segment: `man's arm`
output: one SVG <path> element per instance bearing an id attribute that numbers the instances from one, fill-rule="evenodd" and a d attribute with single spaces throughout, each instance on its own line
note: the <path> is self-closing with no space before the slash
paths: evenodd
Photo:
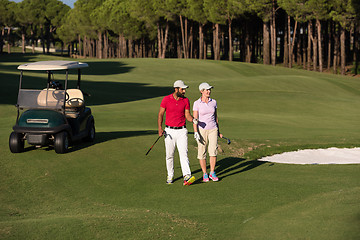
<path id="1" fill-rule="evenodd" d="M 159 136 L 162 136 L 164 132 L 164 130 L 162 128 L 163 117 L 165 112 L 165 108 L 160 107 L 160 109 L 158 115 L 158 132 Z"/>
<path id="2" fill-rule="evenodd" d="M 192 115 L 191 117 L 190 110 L 189 109 L 185 109 L 185 115 L 186 119 L 190 122 L 193 122 L 194 119 Z"/>

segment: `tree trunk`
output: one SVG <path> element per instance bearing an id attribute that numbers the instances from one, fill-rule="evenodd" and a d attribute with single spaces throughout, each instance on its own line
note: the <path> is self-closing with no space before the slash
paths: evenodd
<path id="1" fill-rule="evenodd" d="M 269 27 L 269 22 L 263 22 L 263 64 L 268 65 L 270 64 L 270 50 Z"/>
<path id="2" fill-rule="evenodd" d="M 184 31 L 185 37 L 184 36 L 185 40 L 184 56 L 184 58 L 187 58 L 185 59 L 189 58 L 189 54 L 188 39 L 188 20 L 189 19 L 185 18 L 185 27 Z"/>
<path id="3" fill-rule="evenodd" d="M 290 25 L 289 20 L 290 22 L 290 16 L 288 15 L 286 16 L 287 24 L 284 24 L 284 29 L 285 27 L 284 34 L 284 46 L 283 63 L 284 67 L 288 67 L 289 65 L 289 49 L 290 43 L 289 45 L 290 33 Z"/>
<path id="4" fill-rule="evenodd" d="M 252 56 L 251 46 L 250 37 L 249 28 L 250 27 L 246 26 L 245 37 L 245 46 L 246 50 L 245 61 L 248 63 L 252 62 L 251 61 L 251 54 Z"/>
<path id="5" fill-rule="evenodd" d="M 25 30 L 23 27 L 22 36 L 22 53 L 25 54 L 26 53 L 25 44 Z"/>
<path id="6" fill-rule="evenodd" d="M 318 42 L 318 40 L 317 42 L 318 37 L 315 31 L 314 33 L 314 37 L 312 37 L 313 49 L 313 71 L 317 71 L 317 66 L 318 50 L 318 45 L 317 47 Z"/>
<path id="7" fill-rule="evenodd" d="M 41 42 L 43 50 L 43 54 L 45 54 L 45 46 L 44 35 L 43 30 L 43 26 L 41 23 L 40 28 L 40 32 Z"/>
<path id="8" fill-rule="evenodd" d="M 359 54 L 359 47 L 358 36 L 359 26 L 356 24 L 355 23 L 354 30 L 354 41 L 353 45 L 354 53 L 354 61 L 355 67 L 354 74 L 356 75 L 358 74 L 358 70 Z"/>
<path id="9" fill-rule="evenodd" d="M 308 38 L 307 55 L 307 70 L 310 71 L 311 65 L 311 53 L 312 39 L 311 41 L 312 37 L 312 23 L 310 20 L 308 23 Z"/>
<path id="10" fill-rule="evenodd" d="M 50 28 L 50 24 L 48 23 L 44 26 L 46 26 L 45 32 L 46 38 L 46 53 L 49 54 L 50 50 L 51 41 L 50 38 L 51 33 L 50 30 L 51 32 Z"/>
<path id="11" fill-rule="evenodd" d="M 303 63 L 302 62 L 303 66 L 303 69 L 306 69 L 307 58 L 306 57 L 307 53 L 306 48 L 306 39 L 305 28 L 305 24 L 303 24 L 302 42 L 302 49 L 303 59 L 302 57 Z"/>
<path id="12" fill-rule="evenodd" d="M 165 33 L 164 34 L 162 46 L 163 46 L 162 53 L 162 58 L 165 59 L 166 55 L 167 44 L 168 40 L 168 39 L 169 23 L 170 22 L 166 21 Z"/>
<path id="13" fill-rule="evenodd" d="M 123 50 L 122 52 L 123 58 L 127 58 L 129 55 L 128 44 L 126 43 L 130 42 L 124 37 L 126 36 L 122 36 L 122 42 L 123 42 L 122 44 Z"/>
<path id="14" fill-rule="evenodd" d="M 158 27 L 158 58 L 165 58 L 167 46 L 168 38 L 169 24 L 168 20 L 166 20 L 165 33 L 164 31 L 161 27 L 159 22 L 157 25 Z"/>
<path id="15" fill-rule="evenodd" d="M 83 57 L 86 57 L 87 55 L 86 49 L 87 50 L 86 46 L 87 42 L 87 38 L 86 35 L 84 35 L 83 40 Z"/>
<path id="16" fill-rule="evenodd" d="M 216 48 L 217 54 L 217 60 L 220 60 L 221 58 L 220 52 L 221 48 L 220 49 L 221 44 L 221 42 L 220 35 L 221 37 L 220 28 L 220 24 L 216 24 L 216 30 L 217 28 L 216 33 L 217 37 L 216 38 L 216 46 L 217 50 Z"/>
<path id="17" fill-rule="evenodd" d="M 106 59 L 109 57 L 109 45 L 108 32 L 106 31 L 105 30 L 103 38 L 104 44 L 103 54 L 103 58 Z"/>
<path id="18" fill-rule="evenodd" d="M 215 61 L 217 57 L 216 54 L 216 49 L 215 51 L 216 45 L 216 28 L 214 23 L 213 26 L 213 37 L 212 52 L 212 56 Z"/>
<path id="19" fill-rule="evenodd" d="M 118 46 L 116 50 L 117 54 L 117 58 L 120 58 L 121 50 L 120 51 L 121 47 L 121 36 L 119 33 L 118 40 Z"/>
<path id="20" fill-rule="evenodd" d="M 271 26 L 271 57 L 272 65 L 275 66 L 276 66 L 277 47 L 276 27 L 276 19 L 275 12 L 276 14 L 275 4 L 275 0 L 272 1 L 273 5 L 272 11 Z"/>
<path id="21" fill-rule="evenodd" d="M 33 27 L 31 25 L 31 33 L 32 47 L 32 52 L 34 55 L 35 51 L 35 39 Z"/>
<path id="22" fill-rule="evenodd" d="M 204 41 L 203 26 L 205 26 L 201 23 L 199 23 L 199 59 L 203 59 L 204 49 L 203 47 Z"/>
<path id="23" fill-rule="evenodd" d="M 129 44 L 128 48 L 129 52 L 129 56 L 127 57 L 132 58 L 133 58 L 133 40 L 131 39 L 128 40 L 128 46 Z"/>
<path id="24" fill-rule="evenodd" d="M 203 59 L 207 60 L 205 59 L 207 59 L 207 54 L 208 48 L 207 50 L 208 46 L 205 39 L 203 37 L 204 41 L 204 43 L 203 50 L 204 48 L 203 53 L 204 54 Z"/>
<path id="25" fill-rule="evenodd" d="M 98 36 L 97 51 L 97 58 L 102 59 L 103 57 L 102 51 L 103 41 L 102 32 L 100 31 L 98 31 Z"/>
<path id="26" fill-rule="evenodd" d="M 214 60 L 220 60 L 220 38 L 219 29 L 220 27 L 218 23 L 215 23 L 213 27 L 213 42 L 214 56 Z"/>
<path id="27" fill-rule="evenodd" d="M 158 41 L 158 58 L 161 58 L 162 54 L 162 46 L 161 35 L 162 37 L 161 31 L 160 24 L 158 21 L 157 25 L 158 37 L 157 35 Z"/>
<path id="28" fill-rule="evenodd" d="M 125 58 L 126 57 L 125 46 L 123 46 L 127 44 L 126 43 L 124 39 L 124 36 L 121 34 L 119 34 L 119 56 L 117 57 L 121 58 Z"/>
<path id="29" fill-rule="evenodd" d="M 322 42 L 321 27 L 321 23 L 319 19 L 316 19 L 316 23 L 318 35 L 318 45 L 319 61 L 319 72 L 323 72 L 323 65 L 322 48 Z"/>
<path id="30" fill-rule="evenodd" d="M 331 52 L 332 46 L 332 41 L 333 37 L 332 39 L 333 33 L 333 26 L 332 22 L 329 22 L 328 27 L 328 48 L 327 55 L 328 53 L 327 60 L 327 70 L 330 70 L 331 66 L 331 58 L 332 54 L 331 56 L 332 50 Z"/>
<path id="31" fill-rule="evenodd" d="M 187 25 L 186 23 L 186 28 L 184 31 L 184 26 L 183 22 L 182 15 L 179 16 L 180 20 L 180 24 L 182 36 L 182 51 L 185 59 L 187 59 L 188 58 L 187 53 L 186 40 L 185 36 L 185 32 L 187 32 Z"/>
<path id="32" fill-rule="evenodd" d="M 7 43 L 8 54 L 12 53 L 11 52 L 11 37 L 10 39 L 11 31 L 11 27 L 8 27 Z"/>
<path id="33" fill-rule="evenodd" d="M 188 56 L 189 58 L 193 58 L 193 25 L 192 23 L 190 27 L 190 31 L 189 35 L 190 35 L 188 38 L 187 42 Z M 186 23 L 188 22 L 186 18 Z"/>
<path id="34" fill-rule="evenodd" d="M 96 45 L 94 39 L 89 39 L 89 45 L 88 43 L 90 55 L 91 58 L 95 57 L 96 53 Z"/>
<path id="35" fill-rule="evenodd" d="M 81 43 L 81 38 L 79 34 L 78 36 L 78 42 L 77 51 L 77 55 L 82 56 Z"/>
<path id="36" fill-rule="evenodd" d="M 299 23 L 299 29 L 297 41 L 296 54 L 296 61 L 298 66 L 301 66 L 302 64 L 302 56 L 301 52 L 302 48 L 302 35 L 300 29 L 301 31 L 301 23 Z"/>
<path id="37" fill-rule="evenodd" d="M 0 36 L 0 53 L 3 53 L 3 41 L 5 33 L 5 29 L 3 26 Z"/>
<path id="38" fill-rule="evenodd" d="M 178 33 L 177 31 L 176 33 L 176 43 L 177 57 L 178 59 L 182 59 L 182 40 L 179 38 L 181 38 Z"/>
<path id="39" fill-rule="evenodd" d="M 66 45 L 62 40 L 61 43 L 61 56 L 63 56 L 63 55 L 66 50 L 64 50 L 65 45 L 67 48 L 67 54 L 65 56 L 69 57 L 73 57 L 71 55 L 73 54 L 74 50 L 73 51 L 74 45 L 74 44 L 75 43 L 71 42 Z"/>
<path id="40" fill-rule="evenodd" d="M 288 18 L 289 30 L 289 68 L 292 68 L 293 56 L 293 52 L 295 40 L 296 35 L 297 27 L 298 22 L 296 20 L 295 23 L 295 27 L 294 27 L 292 40 L 291 41 L 290 25 L 290 17 Z"/>
<path id="41" fill-rule="evenodd" d="M 340 41 L 341 49 L 340 47 L 341 51 L 341 75 L 345 75 L 346 56 L 345 47 L 345 28 L 343 27 L 341 27 Z"/>
<path id="42" fill-rule="evenodd" d="M 336 74 L 337 74 L 338 58 L 339 46 L 339 42 L 338 31 L 336 31 L 336 27 L 337 27 L 335 23 L 334 28 L 334 32 L 335 40 L 334 51 L 333 68 L 333 73 Z"/>
<path id="43" fill-rule="evenodd" d="M 228 28 L 229 34 L 229 61 L 233 61 L 233 50 L 232 35 L 232 21 L 229 17 L 228 19 L 229 29 Z"/>

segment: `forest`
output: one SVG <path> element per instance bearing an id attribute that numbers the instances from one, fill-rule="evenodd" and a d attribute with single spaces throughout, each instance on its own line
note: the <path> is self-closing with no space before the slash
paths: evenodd
<path id="1" fill-rule="evenodd" d="M 41 47 L 45 55 L 52 48 L 61 49 L 61 53 L 78 58 L 88 57 L 101 59 L 114 58 L 186 58 L 237 61 L 252 63 L 261 63 L 275 66 L 279 64 L 291 68 L 295 66 L 313 71 L 347 74 L 351 65 L 357 75 L 359 57 L 360 7 L 360 0 L 145 0 L 76 0 L 73 9 L 58 0 L 24 0 L 18 3 L 7 0 L 0 0 L 0 54 L 10 54 L 13 46 L 20 46 L 22 52 L 30 51 L 35 53 L 35 47 Z"/>

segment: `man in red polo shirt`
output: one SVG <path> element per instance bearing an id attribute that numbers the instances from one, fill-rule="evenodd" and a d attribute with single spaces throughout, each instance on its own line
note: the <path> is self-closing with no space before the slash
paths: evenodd
<path id="1" fill-rule="evenodd" d="M 179 153 L 181 167 L 184 180 L 184 185 L 190 185 L 195 181 L 195 177 L 191 175 L 191 171 L 189 166 L 188 151 L 188 141 L 186 124 L 186 120 L 197 124 L 197 119 L 193 118 L 190 112 L 190 104 L 189 99 L 185 97 L 186 88 L 189 87 L 181 80 L 177 80 L 174 84 L 174 93 L 164 97 L 161 103 L 158 118 L 158 132 L 159 136 L 165 135 L 166 160 L 167 172 L 167 184 L 172 184 L 174 176 L 174 159 L 175 147 L 176 145 Z M 162 127 L 163 118 L 166 111 L 165 132 Z"/>

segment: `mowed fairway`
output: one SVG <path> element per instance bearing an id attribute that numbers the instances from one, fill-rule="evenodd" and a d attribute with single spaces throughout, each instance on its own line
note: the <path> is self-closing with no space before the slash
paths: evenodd
<path id="1" fill-rule="evenodd" d="M 166 59 L 132 59 L 110 60 L 83 59 L 91 66 L 84 71 L 82 89 L 92 95 L 86 99 L 93 112 L 97 132 L 96 141 L 92 144 L 76 144 L 67 154 L 59 155 L 53 149 L 45 148 L 35 149 L 27 144 L 25 153 L 11 154 L 8 145 L 8 139 L 16 119 L 16 104 L 19 74 L 17 65 L 31 61 L 62 59 L 54 56 L 32 55 L 1 55 L 0 63 L 0 239 L 268 239 L 360 239 L 360 165 L 295 165 L 264 163 L 256 160 L 262 157 L 277 153 L 305 148 L 344 147 L 360 146 L 360 79 L 284 68 L 234 62 Z M 220 182 L 201 183 L 202 174 L 196 156 L 196 147 L 191 124 L 188 124 L 189 136 L 189 153 L 191 168 L 198 181 L 187 187 L 182 186 L 181 171 L 178 156 L 175 157 L 175 184 L 166 185 L 165 150 L 162 138 L 147 157 L 146 152 L 157 138 L 157 115 L 162 97 L 172 92 L 172 83 L 180 78 L 190 86 L 186 94 L 192 104 L 199 96 L 198 85 L 205 80 L 214 86 L 212 97 L 217 100 L 221 132 L 233 141 L 231 145 L 226 145 L 226 141 L 219 140 L 222 151 L 218 157 L 217 172 Z M 28 82 L 41 88 L 45 86 L 46 74 L 31 73 Z M 55 75 L 55 80 L 59 80 L 61 75 Z M 74 82 L 77 76 L 71 75 Z"/>

